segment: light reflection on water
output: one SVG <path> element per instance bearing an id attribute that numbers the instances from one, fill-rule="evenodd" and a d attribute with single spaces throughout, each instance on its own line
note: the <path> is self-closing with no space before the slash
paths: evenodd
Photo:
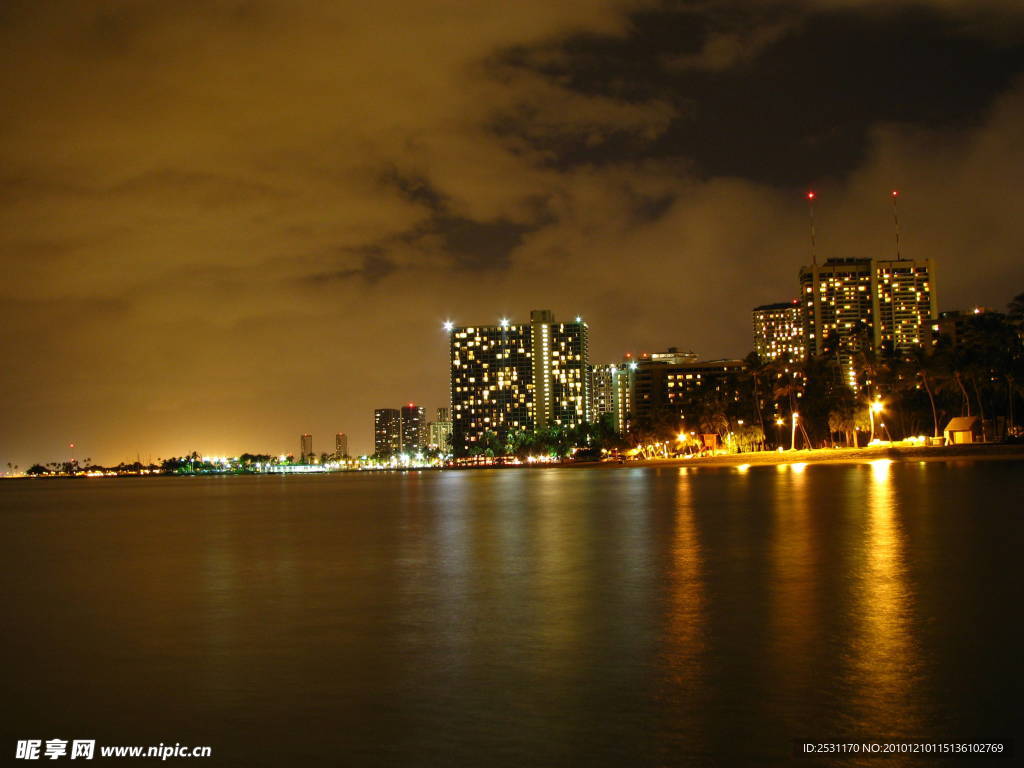
<path id="1" fill-rule="evenodd" d="M 176 740 L 218 747 L 238 765 L 286 765 L 301 759 L 376 765 L 546 765 L 789 764 L 793 738 L 959 738 L 1010 733 L 1020 720 L 1020 613 L 1006 609 L 1021 595 L 1021 464 L 995 462 L 964 465 L 877 463 L 850 466 L 492 471 L 277 478 L 11 483 L 0 485 L 0 573 L 7 588 L 0 629 L 9 649 L 8 689 L 23 704 L 4 726 L 16 740 L 28 734 L 95 733 L 117 743 Z"/>
<path id="2" fill-rule="evenodd" d="M 850 687 L 855 693 L 854 725 L 863 731 L 890 733 L 893 738 L 912 738 L 920 729 L 919 708 L 912 699 L 916 678 L 917 652 L 913 636 L 913 612 L 905 562 L 905 535 L 900 522 L 901 512 L 893 478 L 893 461 L 885 459 L 870 462 L 870 481 L 867 488 L 866 523 L 863 530 L 862 563 L 856 577 L 856 613 L 860 623 L 851 647 L 852 665 Z"/>

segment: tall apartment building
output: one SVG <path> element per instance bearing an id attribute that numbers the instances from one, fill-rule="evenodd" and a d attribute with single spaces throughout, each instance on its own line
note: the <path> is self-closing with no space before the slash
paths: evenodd
<path id="1" fill-rule="evenodd" d="M 629 427 L 629 422 L 633 409 L 633 394 L 635 383 L 636 362 L 628 360 L 618 364 L 603 364 L 592 367 L 591 384 L 592 402 L 589 421 L 597 421 L 605 414 L 611 414 L 613 425 L 617 432 L 625 434 Z"/>
<path id="2" fill-rule="evenodd" d="M 400 449 L 402 453 L 414 453 L 422 449 L 426 442 L 426 425 L 424 417 L 424 408 L 410 403 L 401 408 L 400 423 Z"/>
<path id="3" fill-rule="evenodd" d="M 375 455 L 379 457 L 385 457 L 397 454 L 401 449 L 401 415 L 398 409 L 391 408 L 375 409 L 374 416 L 374 439 Z"/>
<path id="4" fill-rule="evenodd" d="M 344 433 L 336 433 L 335 450 L 335 456 L 340 459 L 348 456 L 348 436 Z"/>
<path id="5" fill-rule="evenodd" d="M 298 458 L 300 462 L 305 463 L 311 461 L 314 456 L 312 444 L 312 437 L 310 433 L 305 433 L 300 436 L 300 449 Z"/>
<path id="6" fill-rule="evenodd" d="M 937 302 L 934 286 L 934 268 L 931 260 L 877 260 L 875 273 L 878 308 L 875 336 L 876 347 L 891 350 L 897 353 L 906 353 L 919 346 L 930 344 L 933 326 L 938 318 Z"/>
<path id="7" fill-rule="evenodd" d="M 446 407 L 439 407 L 436 412 L 436 420 L 428 424 L 428 446 L 442 451 L 447 452 L 450 446 L 448 439 L 452 432 L 452 423 L 450 417 L 450 409 Z"/>
<path id="8" fill-rule="evenodd" d="M 533 310 L 528 324 L 502 320 L 498 325 L 451 327 L 449 333 L 451 360 L 451 396 L 453 435 L 456 445 L 469 445 L 477 441 L 489 430 L 503 435 L 511 430 L 535 430 L 551 425 L 572 425 L 587 420 L 590 406 L 590 382 L 588 358 L 588 326 L 579 318 L 569 323 L 557 323 L 550 310 Z"/>
<path id="9" fill-rule="evenodd" d="M 829 259 L 823 264 L 800 269 L 801 302 L 808 354 L 815 356 L 834 351 L 851 386 L 856 386 L 856 376 L 853 365 L 855 357 L 868 344 L 875 350 L 905 353 L 917 346 L 929 343 L 932 326 L 937 318 L 937 306 L 934 288 L 934 269 L 930 260 Z"/>
<path id="10" fill-rule="evenodd" d="M 753 311 L 754 350 L 763 362 L 773 360 L 787 354 L 792 360 L 803 360 L 806 356 L 805 331 L 803 316 L 799 300 L 758 306 Z"/>

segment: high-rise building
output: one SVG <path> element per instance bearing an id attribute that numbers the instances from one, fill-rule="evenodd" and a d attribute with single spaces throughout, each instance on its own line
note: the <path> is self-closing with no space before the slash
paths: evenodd
<path id="1" fill-rule="evenodd" d="M 391 408 L 375 409 L 374 418 L 374 439 L 375 455 L 379 457 L 388 457 L 399 453 L 401 448 L 401 415 L 398 409 Z"/>
<path id="2" fill-rule="evenodd" d="M 815 356 L 834 351 L 851 387 L 856 387 L 855 356 L 867 348 L 902 353 L 930 342 L 931 329 L 937 317 L 933 266 L 930 260 L 830 259 L 822 265 L 803 267 L 800 272 L 801 298 L 807 353 Z"/>
<path id="3" fill-rule="evenodd" d="M 424 446 L 426 441 L 426 425 L 424 419 L 424 408 L 410 403 L 401 408 L 400 423 L 400 449 L 402 453 L 414 453 L 421 450 Z"/>
<path id="4" fill-rule="evenodd" d="M 932 326 L 938 318 L 937 302 L 934 287 L 934 270 L 931 260 L 886 259 L 876 261 L 875 275 L 878 309 L 874 340 L 877 348 L 889 350 L 898 354 L 904 354 L 919 346 L 931 344 Z"/>
<path id="5" fill-rule="evenodd" d="M 315 456 L 312 445 L 312 436 L 308 433 L 300 435 L 300 444 L 299 461 L 303 463 L 311 462 Z"/>
<path id="6" fill-rule="evenodd" d="M 592 366 L 591 386 L 592 402 L 590 413 L 590 421 L 598 422 L 606 413 L 611 416 L 613 425 L 616 431 L 623 434 L 628 430 L 630 416 L 633 411 L 632 401 L 637 363 L 628 360 L 618 364 L 605 364 Z"/>
<path id="7" fill-rule="evenodd" d="M 754 350 L 762 361 L 774 360 L 787 354 L 792 360 L 803 360 L 806 356 L 806 347 L 804 339 L 805 329 L 799 300 L 763 305 L 753 309 Z"/>
<path id="8" fill-rule="evenodd" d="M 450 447 L 448 439 L 452 432 L 452 422 L 449 420 L 442 421 L 438 421 L 430 422 L 428 431 L 429 435 L 428 442 L 429 447 L 440 450 L 447 453 Z"/>
<path id="9" fill-rule="evenodd" d="M 452 423 L 450 417 L 450 408 L 446 407 L 439 407 L 436 411 L 436 420 L 429 423 L 427 445 L 432 448 L 439 450 L 443 452 L 448 452 L 451 446 L 449 438 L 452 433 Z"/>
<path id="10" fill-rule="evenodd" d="M 335 451 L 335 455 L 337 459 L 345 458 L 348 454 L 348 436 L 344 433 L 336 433 Z"/>
<path id="11" fill-rule="evenodd" d="M 516 324 L 504 319 L 498 325 L 450 327 L 449 334 L 451 354 L 451 392 L 453 436 L 457 446 L 466 446 L 478 441 L 488 431 L 504 434 L 510 431 L 539 429 L 549 425 L 575 425 L 587 419 L 590 405 L 590 378 L 588 374 L 588 325 L 579 318 L 570 323 L 557 323 L 549 310 L 533 310 L 529 324 Z"/>

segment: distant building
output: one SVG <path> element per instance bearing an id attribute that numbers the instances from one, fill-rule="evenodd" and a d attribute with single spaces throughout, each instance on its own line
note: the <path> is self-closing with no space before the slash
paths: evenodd
<path id="1" fill-rule="evenodd" d="M 335 450 L 335 455 L 337 459 L 345 458 L 348 454 L 348 436 L 344 433 L 336 433 Z"/>
<path id="2" fill-rule="evenodd" d="M 934 269 L 930 260 L 856 258 L 852 259 L 830 259 L 821 264 L 800 269 L 801 303 L 807 350 L 810 355 L 835 354 L 851 386 L 857 386 L 854 361 L 857 354 L 869 348 L 897 353 L 907 353 L 916 347 L 930 343 L 931 330 L 938 316 L 934 284 Z"/>
<path id="3" fill-rule="evenodd" d="M 452 423 L 450 420 L 442 421 L 438 420 L 430 423 L 428 431 L 428 446 L 446 452 L 449 450 L 450 446 L 448 439 L 452 432 Z M 443 410 L 447 411 L 447 409 L 438 409 Z"/>
<path id="4" fill-rule="evenodd" d="M 305 433 L 300 436 L 300 448 L 299 457 L 300 463 L 312 463 L 315 457 L 313 451 L 311 434 Z"/>
<path id="5" fill-rule="evenodd" d="M 741 398 L 740 386 L 741 376 L 747 365 L 743 360 L 722 359 L 718 360 L 687 363 L 680 365 L 672 365 L 666 370 L 665 379 L 667 394 L 666 399 L 673 409 L 684 414 L 695 398 L 709 392 L 714 392 L 724 402 L 737 401 Z"/>
<path id="6" fill-rule="evenodd" d="M 603 364 L 592 367 L 591 383 L 592 403 L 589 421 L 598 422 L 604 414 L 609 414 L 616 431 L 623 434 L 628 430 L 630 417 L 633 412 L 633 397 L 636 363 L 628 360 L 618 364 Z"/>
<path id="7" fill-rule="evenodd" d="M 504 320 L 496 325 L 452 327 L 449 332 L 451 356 L 451 392 L 453 439 L 458 447 L 467 447 L 480 440 L 488 430 L 503 435 L 510 431 L 539 429 L 551 425 L 574 425 L 588 419 L 591 397 L 588 352 L 588 326 L 579 318 L 569 323 L 557 323 L 550 310 L 533 310 L 529 324 L 516 324 Z"/>
<path id="8" fill-rule="evenodd" d="M 627 427 L 636 424 L 655 424 L 667 419 L 676 419 L 685 414 L 695 398 L 707 392 L 714 392 L 723 400 L 738 400 L 740 396 L 740 377 L 746 366 L 743 360 L 725 360 L 699 361 L 695 353 L 681 353 L 670 347 L 669 352 L 641 356 L 628 369 L 632 376 L 632 413 L 627 419 Z"/>
<path id="9" fill-rule="evenodd" d="M 799 300 L 763 305 L 753 309 L 753 324 L 754 350 L 760 359 L 766 362 L 787 355 L 793 360 L 802 360 L 806 357 L 805 328 Z"/>
<path id="10" fill-rule="evenodd" d="M 374 418 L 374 441 L 375 455 L 379 457 L 387 457 L 399 453 L 401 448 L 401 415 L 398 409 L 391 408 L 375 409 Z"/>
<path id="11" fill-rule="evenodd" d="M 401 408 L 400 421 L 400 449 L 402 453 L 414 453 L 420 451 L 425 445 L 427 436 L 424 415 L 424 408 L 411 403 Z"/>
<path id="12" fill-rule="evenodd" d="M 436 411 L 436 422 L 450 422 L 450 409 L 447 407 L 439 407 Z"/>
<path id="13" fill-rule="evenodd" d="M 938 317 L 937 302 L 934 286 L 934 268 L 931 260 L 886 259 L 875 261 L 876 296 L 878 308 L 874 339 L 875 347 L 898 353 L 907 353 L 920 346 L 930 344 L 932 325 Z"/>

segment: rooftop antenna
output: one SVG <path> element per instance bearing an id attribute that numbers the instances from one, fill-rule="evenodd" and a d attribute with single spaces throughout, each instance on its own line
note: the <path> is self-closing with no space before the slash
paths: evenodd
<path id="1" fill-rule="evenodd" d="M 815 229 L 814 206 L 814 202 L 816 198 L 816 192 L 810 189 L 806 194 L 806 198 L 808 202 L 810 225 L 810 233 L 812 264 L 816 267 L 816 236 Z"/>
<path id="2" fill-rule="evenodd" d="M 896 248 L 897 261 L 901 260 L 900 239 L 900 234 L 897 202 L 899 194 L 899 190 L 892 190 L 891 195 L 893 210 L 895 228 Z"/>

